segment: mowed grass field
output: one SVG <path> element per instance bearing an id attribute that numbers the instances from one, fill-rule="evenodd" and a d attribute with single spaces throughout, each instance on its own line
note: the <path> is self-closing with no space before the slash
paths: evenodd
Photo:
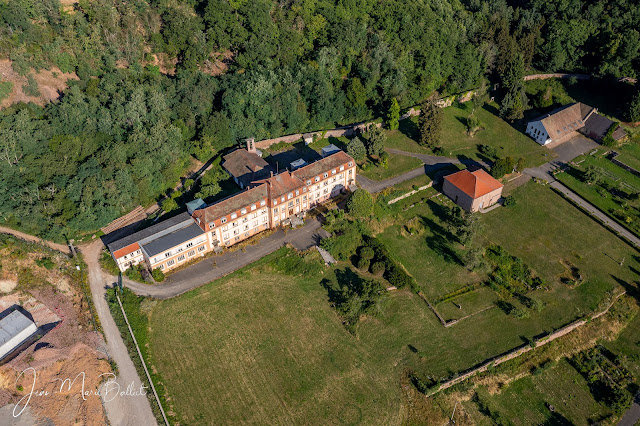
<path id="1" fill-rule="evenodd" d="M 476 110 L 474 114 L 480 121 L 484 129 L 479 131 L 473 136 L 467 135 L 466 119 L 471 113 L 470 104 L 461 108 L 454 106 L 445 108 L 442 129 L 440 146 L 445 150 L 445 156 L 478 160 L 486 160 L 479 152 L 477 146 L 482 144 L 492 146 L 496 148 L 500 157 L 512 156 L 516 160 L 521 157 L 525 158 L 526 167 L 534 167 L 549 161 L 554 157 L 553 152 L 539 145 L 523 133 L 522 129 L 514 127 L 497 116 L 497 104 L 491 103 Z M 430 150 L 418 144 L 418 117 L 402 120 L 398 130 L 388 132 L 387 147 L 416 153 L 432 154 Z"/>
<path id="2" fill-rule="evenodd" d="M 531 182 L 515 190 L 517 204 L 513 209 L 500 208 L 482 217 L 481 242 L 501 244 L 513 255 L 519 256 L 547 281 L 550 289 L 533 292 L 548 305 L 542 312 L 531 312 L 530 318 L 518 319 L 495 307 L 448 328 L 443 327 L 421 299 L 405 289 L 386 293 L 374 315 L 361 319 L 355 336 L 347 332 L 329 301 L 325 284 L 339 280 L 337 272 L 351 266 L 343 263 L 311 273 L 286 274 L 275 267 L 279 258 L 290 252 L 285 248 L 234 274 L 173 299 L 155 302 L 146 311 L 150 315 L 148 335 L 138 340 L 146 342 L 149 362 L 168 393 L 169 408 L 181 424 L 209 423 L 330 424 L 360 423 L 401 424 L 407 420 L 408 408 L 399 382 L 408 370 L 439 381 L 529 341 L 532 337 L 552 331 L 594 310 L 607 293 L 620 284 L 637 280 L 639 267 L 633 250 L 547 188 Z M 417 279 L 423 290 L 434 297 L 462 286 L 457 276 L 471 283 L 484 277 L 470 275 L 462 266 L 438 257 L 425 241 L 430 234 L 406 238 L 394 233 L 392 227 L 379 236 Z M 563 268 L 558 259 L 570 259 L 585 277 L 585 282 L 573 289 L 559 282 Z M 410 219 L 417 212 L 431 218 L 437 230 L 437 205 L 423 203 L 406 212 L 394 213 Z M 480 293 L 460 297 L 460 304 L 478 306 L 493 303 L 491 295 L 484 287 Z M 307 262 L 320 262 L 316 254 L 308 256 Z M 624 267 L 618 264 L 625 257 Z"/>
<path id="3" fill-rule="evenodd" d="M 153 365 L 169 389 L 171 403 L 182 424 L 220 424 L 235 423 L 274 424 L 371 423 L 398 424 L 402 418 L 400 396 L 396 388 L 397 378 L 371 360 L 371 353 L 347 332 L 328 303 L 326 291 L 319 283 L 321 277 L 294 277 L 277 273 L 267 263 L 176 298 L 158 303 L 151 313 L 149 347 Z"/>

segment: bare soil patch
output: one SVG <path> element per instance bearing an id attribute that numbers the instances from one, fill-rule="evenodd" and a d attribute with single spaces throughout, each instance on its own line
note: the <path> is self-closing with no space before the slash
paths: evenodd
<path id="1" fill-rule="evenodd" d="M 63 91 L 68 87 L 67 80 L 71 79 L 78 80 L 76 73 L 63 73 L 57 67 L 53 67 L 49 70 L 41 70 L 37 72 L 33 70 L 30 71 L 38 85 L 40 96 L 36 97 L 25 94 L 21 86 L 27 84 L 27 76 L 21 76 L 12 69 L 11 60 L 7 59 L 0 59 L 0 80 L 12 82 L 14 87 L 11 92 L 0 104 L 0 108 L 8 107 L 9 105 L 20 102 L 32 102 L 42 106 L 49 102 L 57 100 Z"/>

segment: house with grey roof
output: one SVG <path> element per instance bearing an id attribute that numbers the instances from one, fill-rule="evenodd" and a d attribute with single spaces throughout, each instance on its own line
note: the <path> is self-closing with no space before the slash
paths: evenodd
<path id="1" fill-rule="evenodd" d="M 568 140 L 581 133 L 595 140 L 600 142 L 612 126 L 616 126 L 614 132 L 614 139 L 618 140 L 626 136 L 624 130 L 611 120 L 597 113 L 597 109 L 585 104 L 579 102 L 572 104 L 563 106 L 528 123 L 525 132 L 537 142 L 542 145 L 546 145 L 550 143 L 560 143 Z"/>

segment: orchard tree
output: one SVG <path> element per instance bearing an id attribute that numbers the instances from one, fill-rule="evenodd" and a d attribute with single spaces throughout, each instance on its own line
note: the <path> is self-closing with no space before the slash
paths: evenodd
<path id="1" fill-rule="evenodd" d="M 424 146 L 432 148 L 439 144 L 443 117 L 443 110 L 437 106 L 438 93 L 437 92 L 421 105 L 421 111 L 418 124 L 419 130 L 419 143 Z"/>
<path id="2" fill-rule="evenodd" d="M 389 130 L 397 130 L 399 127 L 400 108 L 396 98 L 394 97 L 391 102 L 391 104 L 387 116 L 387 126 Z"/>
<path id="3" fill-rule="evenodd" d="M 640 121 L 640 92 L 639 90 L 628 104 L 627 113 L 626 111 L 628 121 L 633 122 Z"/>

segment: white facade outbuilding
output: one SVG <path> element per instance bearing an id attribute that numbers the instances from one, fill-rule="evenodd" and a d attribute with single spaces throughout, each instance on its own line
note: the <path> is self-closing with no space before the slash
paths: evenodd
<path id="1" fill-rule="evenodd" d="M 38 328 L 34 322 L 18 310 L 15 310 L 0 320 L 0 362 L 29 339 L 34 336 Z"/>

